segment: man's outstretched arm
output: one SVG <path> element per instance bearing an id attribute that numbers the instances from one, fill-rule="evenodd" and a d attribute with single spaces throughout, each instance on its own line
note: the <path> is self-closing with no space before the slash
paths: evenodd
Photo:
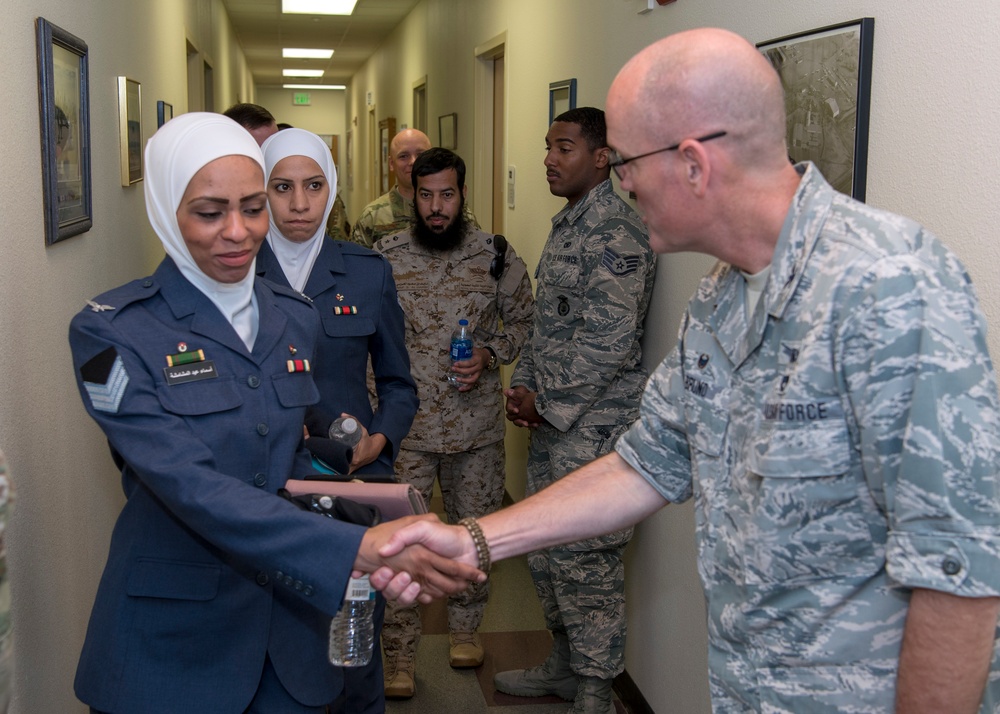
<path id="1" fill-rule="evenodd" d="M 668 502 L 616 452 L 612 452 L 565 477 L 538 493 L 514 505 L 478 519 L 489 546 L 492 561 L 496 561 L 540 549 L 612 532 L 636 523 L 663 507 Z M 394 533 L 378 554 L 388 558 L 408 546 L 419 544 L 443 556 L 456 559 L 468 565 L 480 565 L 470 532 L 464 526 L 451 526 L 423 519 L 410 524 Z M 384 573 L 373 576 L 373 582 L 380 583 Z"/>

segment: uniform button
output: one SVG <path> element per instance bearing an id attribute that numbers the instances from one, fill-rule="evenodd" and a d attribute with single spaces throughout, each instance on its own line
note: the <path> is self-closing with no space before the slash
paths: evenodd
<path id="1" fill-rule="evenodd" d="M 311 596 L 313 595 L 315 591 L 313 587 L 314 586 L 306 586 L 303 592 L 306 596 Z"/>
<path id="2" fill-rule="evenodd" d="M 259 388 L 261 381 L 259 377 L 255 375 L 251 375 L 247 380 L 247 384 L 252 388 Z"/>
<path id="3" fill-rule="evenodd" d="M 142 286 L 145 288 L 149 288 L 153 286 L 153 281 L 149 279 L 147 279 L 143 281 Z"/>
<path id="4" fill-rule="evenodd" d="M 258 487 L 262 487 L 266 485 L 267 481 L 266 475 L 262 473 L 256 473 L 254 476 L 254 485 Z"/>
<path id="5" fill-rule="evenodd" d="M 294 582 L 294 580 L 291 576 L 287 575 L 285 575 L 283 579 L 283 583 L 287 586 L 292 586 Z"/>
<path id="6" fill-rule="evenodd" d="M 263 586 L 267 585 L 269 583 L 269 579 L 268 575 L 264 572 L 258 572 L 256 576 L 256 581 L 258 585 Z"/>
<path id="7" fill-rule="evenodd" d="M 945 574 L 951 576 L 958 574 L 962 568 L 961 564 L 953 558 L 946 558 L 942 563 L 942 569 Z"/>
<path id="8" fill-rule="evenodd" d="M 284 575 L 282 571 L 278 571 L 277 570 L 276 575 L 277 580 L 281 581 L 283 579 Z"/>
<path id="9" fill-rule="evenodd" d="M 256 428 L 258 434 L 262 436 L 266 436 L 269 432 L 269 428 L 267 424 L 263 423 L 259 423 Z"/>
<path id="10" fill-rule="evenodd" d="M 298 591 L 302 591 L 304 588 L 304 584 L 301 580 L 296 580 L 294 584 L 294 589 Z"/>

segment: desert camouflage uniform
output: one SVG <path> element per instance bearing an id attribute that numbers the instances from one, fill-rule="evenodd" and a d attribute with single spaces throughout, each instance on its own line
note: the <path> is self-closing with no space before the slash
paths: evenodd
<path id="1" fill-rule="evenodd" d="M 393 186 L 389 191 L 367 205 L 362 211 L 351 232 L 350 240 L 366 247 L 370 248 L 381 239 L 409 229 L 414 218 L 412 202 L 405 199 L 400 193 L 397 186 Z M 464 209 L 465 219 L 479 229 L 479 224 L 467 204 Z"/>
<path id="2" fill-rule="evenodd" d="M 778 242 L 763 295 L 748 319 L 741 273 L 722 263 L 701 283 L 684 316 L 677 347 L 655 372 L 645 392 L 640 418 L 615 448 L 670 502 L 695 497 L 699 565 L 708 607 L 710 684 L 715 712 L 892 712 L 898 658 L 911 588 L 927 588 L 969 597 L 1000 596 L 1000 512 L 996 483 L 1000 452 L 1000 415 L 995 378 L 985 339 L 985 323 L 968 277 L 958 259 L 920 225 L 837 194 L 811 164 L 802 164 L 803 177 Z M 982 711 L 996 711 L 1000 669 L 996 656 Z"/>
<path id="3" fill-rule="evenodd" d="M 474 327 L 474 346 L 492 348 L 502 363 L 508 364 L 516 358 L 530 329 L 533 306 L 531 287 L 525 265 L 509 243 L 500 281 L 490 275 L 490 266 L 496 256 L 493 235 L 471 228 L 458 248 L 441 254 L 418 246 L 408 231 L 379 240 L 374 248 L 386 256 L 393 268 L 399 302 L 404 312 L 407 348 L 421 403 L 408 436 L 403 440 L 396 465 L 399 478 L 413 483 L 429 501 L 435 475 L 439 477 L 447 515 L 452 522 L 463 517 L 484 515 L 500 507 L 505 481 L 503 439 L 505 430 L 499 369 L 484 371 L 471 391 L 460 392 L 447 381 L 451 333 L 463 317 Z M 390 602 L 383 631 L 383 644 L 388 656 L 400 653 L 412 655 L 419 639 L 420 625 L 418 608 L 397 608 Z M 478 628 L 488 596 L 488 584 L 474 586 L 448 602 L 450 631 L 471 631 Z"/>
<path id="4" fill-rule="evenodd" d="M 552 219 L 552 229 L 538 265 L 536 307 L 531 333 L 511 382 L 537 392 L 536 409 L 549 423 L 532 430 L 527 470 L 529 495 L 609 451 L 636 416 L 647 374 L 640 364 L 643 323 L 653 286 L 655 261 L 645 229 L 636 213 L 614 192 L 610 179 L 603 181 L 573 206 L 567 206 Z M 623 553 L 632 532 L 631 528 L 612 534 L 529 554 L 529 565 L 549 630 L 566 632 L 570 643 L 572 668 L 577 675 L 611 679 L 624 669 L 625 618 Z"/>

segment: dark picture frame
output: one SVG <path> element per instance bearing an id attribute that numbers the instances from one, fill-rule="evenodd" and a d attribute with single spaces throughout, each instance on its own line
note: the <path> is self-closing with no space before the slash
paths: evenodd
<path id="1" fill-rule="evenodd" d="M 457 113 L 452 113 L 439 116 L 438 120 L 439 126 L 439 144 L 441 147 L 453 150 L 457 149 Z"/>
<path id="2" fill-rule="evenodd" d="M 118 89 L 119 116 L 120 160 L 121 186 L 127 187 L 143 180 L 142 134 L 141 123 L 141 84 L 137 81 L 120 75 L 117 79 Z"/>
<path id="3" fill-rule="evenodd" d="M 161 127 L 168 121 L 173 118 L 173 105 L 162 100 L 158 100 L 157 105 L 157 128 Z"/>
<path id="4" fill-rule="evenodd" d="M 835 189 L 864 202 L 866 193 L 873 48 L 874 18 L 867 17 L 758 43 L 757 47 L 778 71 L 785 93 L 789 158 L 795 162 L 811 160 Z"/>
<path id="5" fill-rule="evenodd" d="M 39 102 L 45 241 L 49 245 L 90 230 L 93 226 L 89 108 L 89 61 L 87 44 L 83 40 L 38 16 L 36 20 L 36 49 L 39 79 Z"/>
<path id="6" fill-rule="evenodd" d="M 549 84 L 549 124 L 551 125 L 555 117 L 568 110 L 576 108 L 577 104 L 577 81 L 574 77 Z"/>

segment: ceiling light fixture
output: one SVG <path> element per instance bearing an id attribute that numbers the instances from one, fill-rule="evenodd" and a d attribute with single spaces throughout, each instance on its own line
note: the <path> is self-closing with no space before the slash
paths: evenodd
<path id="1" fill-rule="evenodd" d="M 282 58 L 303 59 L 330 59 L 334 53 L 334 50 L 330 49 L 285 48 L 284 48 L 282 49 Z"/>
<path id="2" fill-rule="evenodd" d="M 351 15 L 358 0 L 282 0 L 282 12 L 288 14 L 340 15 Z"/>
<path id="3" fill-rule="evenodd" d="M 281 86 L 285 89 L 328 90 L 346 90 L 346 85 L 323 85 L 301 84 L 284 84 Z"/>
<path id="4" fill-rule="evenodd" d="M 282 73 L 284 77 L 307 77 L 318 78 L 324 76 L 324 70 L 318 69 L 283 69 Z"/>

